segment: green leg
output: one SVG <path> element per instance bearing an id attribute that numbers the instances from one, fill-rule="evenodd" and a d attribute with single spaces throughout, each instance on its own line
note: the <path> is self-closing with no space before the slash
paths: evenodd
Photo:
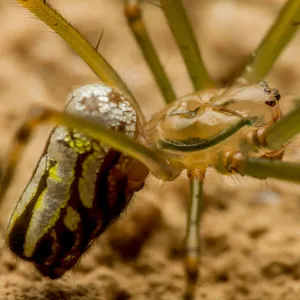
<path id="1" fill-rule="evenodd" d="M 248 133 L 246 144 L 247 142 L 251 145 L 255 147 L 261 147 L 272 150 L 279 150 L 285 147 L 291 139 L 295 136 L 300 133 L 300 106 L 297 106 L 296 108 L 280 119 L 275 123 L 267 127 L 263 127 Z"/>
<path id="2" fill-rule="evenodd" d="M 84 118 L 67 113 L 60 112 L 47 108 L 37 107 L 30 110 L 30 114 L 27 119 L 17 132 L 13 140 L 13 144 L 10 150 L 3 176 L 1 179 L 0 192 L 0 201 L 2 200 L 9 186 L 14 174 L 16 166 L 19 161 L 25 147 L 30 139 L 32 133 L 36 126 L 46 122 L 51 122 L 63 125 L 67 127 L 76 129 L 81 132 L 107 144 L 113 148 L 121 152 L 126 153 L 132 157 L 140 161 L 146 166 L 147 166 L 154 176 L 163 180 L 172 180 L 180 174 L 181 170 L 170 164 L 153 151 L 147 148 L 135 140 L 129 138 L 123 134 L 112 130 L 101 124 L 93 122 Z"/>
<path id="3" fill-rule="evenodd" d="M 47 2 L 46 0 L 18 0 L 18 2 L 30 11 L 51 28 L 79 55 L 102 81 L 112 87 L 114 87 L 129 97 L 142 123 L 143 123 L 145 119 L 137 102 L 131 92 L 113 68 L 81 34 L 63 17 L 51 6 Z"/>
<path id="4" fill-rule="evenodd" d="M 278 150 L 292 138 L 300 132 L 300 106 L 298 106 L 274 124 L 267 128 L 265 132 L 265 140 L 269 149 Z"/>
<path id="5" fill-rule="evenodd" d="M 183 5 L 181 0 L 160 0 L 164 12 L 169 24 L 174 37 L 178 46 L 179 47 L 192 81 L 195 89 L 198 90 L 214 87 L 215 84 L 209 76 L 207 71 L 204 65 L 192 28 L 189 22 Z"/>
<path id="6" fill-rule="evenodd" d="M 148 34 L 146 27 L 142 18 L 142 14 L 139 0 L 125 0 L 124 8 L 124 12 L 131 30 L 148 64 L 148 66 L 151 70 L 156 82 L 160 89 L 164 97 L 166 103 L 170 103 L 176 99 L 176 97 L 170 82 L 166 74 L 151 40 Z"/>
<path id="7" fill-rule="evenodd" d="M 185 269 L 187 277 L 186 289 L 184 296 L 184 300 L 190 300 L 195 299 L 195 291 L 199 276 L 200 248 L 199 228 L 204 205 L 203 200 L 203 183 L 205 175 L 205 169 L 202 170 L 198 169 L 191 171 L 189 176 L 190 180 L 190 201 L 188 215 L 187 229 L 187 233 L 185 243 Z"/>
<path id="8" fill-rule="evenodd" d="M 260 179 L 273 178 L 300 183 L 300 164 L 292 162 L 286 162 L 282 161 L 263 158 L 257 158 L 247 157 L 241 153 L 237 152 L 219 154 L 217 162 L 214 166 L 217 170 L 223 173 L 232 173 L 236 172 L 242 175 L 246 175 Z"/>
<path id="9" fill-rule="evenodd" d="M 263 40 L 258 49 L 254 51 L 250 57 L 248 62 L 243 71 L 241 78 L 243 78 L 249 83 L 255 83 L 263 79 L 267 74 L 272 67 L 274 63 L 289 42 L 294 36 L 298 28 L 297 24 L 300 20 L 300 0 L 288 0 L 287 2 L 281 11 L 277 19 Z"/>

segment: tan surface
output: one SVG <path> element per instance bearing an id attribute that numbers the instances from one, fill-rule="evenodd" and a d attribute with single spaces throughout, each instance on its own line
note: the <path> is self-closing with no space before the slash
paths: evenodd
<path id="1" fill-rule="evenodd" d="M 82 260 L 78 266 L 61 280 L 53 281 L 42 279 L 32 266 L 17 259 L 7 250 L 4 239 L 0 239 L 0 299 L 70 299 L 74 300 L 115 299 L 180 299 L 184 283 L 181 248 L 184 234 L 188 193 L 188 183 L 184 177 L 173 183 L 164 184 L 150 177 L 145 189 L 136 196 L 127 212 L 120 219 Z M 270 180 L 262 182 L 243 179 L 223 179 L 211 171 L 205 185 L 207 207 L 202 228 L 202 278 L 196 299 L 258 299 L 300 299 L 300 217 L 299 186 Z M 0 0 L 0 117 L 1 157 L 4 158 L 16 126 L 20 123 L 26 110 L 36 101 L 63 108 L 65 96 L 73 86 L 95 81 L 95 76 L 68 47 L 45 26 L 12 1 Z M 236 70 L 259 41 L 272 21 L 283 0 L 213 1 L 186 0 L 186 4 L 202 48 L 205 61 L 212 75 L 221 82 Z M 104 35 L 99 49 L 119 72 L 133 90 L 147 116 L 163 105 L 161 98 L 129 32 L 122 14 L 121 0 L 93 0 L 77 1 L 57 0 L 53 2 L 94 45 L 104 27 Z M 166 67 L 179 95 L 190 92 L 191 88 L 182 63 L 159 8 L 146 3 L 145 19 L 152 25 L 151 36 L 155 39 Z M 277 63 L 269 77 L 269 85 L 278 87 L 282 94 L 300 94 L 300 72 L 299 35 Z M 37 133 L 22 161 L 12 188 L 6 198 L 1 217 L 5 225 L 11 211 L 30 175 L 49 132 L 48 128 L 42 127 Z M 298 159 L 297 148 L 295 144 L 285 156 L 290 159 Z M 290 103 L 286 100 L 283 106 L 287 110 Z"/>

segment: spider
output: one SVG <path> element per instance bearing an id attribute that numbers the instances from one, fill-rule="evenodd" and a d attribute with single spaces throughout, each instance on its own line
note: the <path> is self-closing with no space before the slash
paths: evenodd
<path id="1" fill-rule="evenodd" d="M 33 263 L 43 275 L 53 279 L 58 278 L 73 267 L 81 256 L 122 212 L 130 201 L 134 193 L 142 188 L 149 171 L 157 178 L 166 181 L 172 181 L 186 169 L 190 184 L 191 192 L 186 234 L 184 264 L 187 278 L 184 299 L 193 299 L 198 280 L 199 258 L 199 229 L 203 204 L 202 189 L 207 169 L 212 167 L 222 174 L 236 174 L 247 175 L 257 178 L 274 178 L 300 182 L 300 165 L 281 161 L 288 142 L 300 131 L 299 121 L 300 107 L 283 116 L 280 109 L 280 92 L 262 80 L 270 69 L 278 56 L 296 32 L 300 18 L 300 1 L 289 0 L 282 9 L 278 18 L 258 48 L 250 57 L 242 72 L 229 84 L 224 87 L 218 87 L 208 74 L 203 62 L 181 0 L 161 0 L 160 3 L 182 55 L 196 91 L 175 101 L 176 97 L 148 36 L 142 17 L 140 1 L 130 0 L 124 2 L 128 22 L 165 98 L 167 105 L 146 121 L 140 108 L 133 95 L 115 71 L 88 41 L 45 0 L 17 0 L 26 8 L 47 24 L 68 43 L 99 77 L 100 83 L 86 85 L 75 89 L 69 94 L 65 111 L 61 112 L 45 107 L 36 107 L 31 110 L 27 120 L 17 131 L 1 182 L 0 199 L 4 196 L 13 176 L 17 162 L 35 127 L 44 122 L 53 122 L 59 125 L 53 129 L 41 158 L 10 219 L 6 234 L 8 247 L 20 257 Z"/>

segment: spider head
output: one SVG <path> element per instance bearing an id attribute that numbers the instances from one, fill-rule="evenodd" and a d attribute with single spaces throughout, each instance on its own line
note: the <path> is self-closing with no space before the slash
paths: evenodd
<path id="1" fill-rule="evenodd" d="M 276 122 L 281 116 L 281 112 L 279 102 L 281 96 L 280 95 L 277 89 L 273 89 L 268 87 L 267 83 L 263 81 L 257 84 L 244 86 L 239 86 L 227 89 L 224 93 L 211 99 L 210 103 L 211 103 L 215 106 L 221 107 L 225 107 L 238 113 L 239 113 L 245 117 L 251 118 L 256 120 L 252 125 L 256 127 L 262 127 L 260 126 L 270 125 Z"/>

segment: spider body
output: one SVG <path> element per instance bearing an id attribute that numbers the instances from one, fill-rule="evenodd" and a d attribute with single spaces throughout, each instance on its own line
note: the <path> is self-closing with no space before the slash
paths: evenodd
<path id="1" fill-rule="evenodd" d="M 98 236 L 118 217 L 128 204 L 134 192 L 141 189 L 149 170 L 138 161 L 110 148 L 102 143 L 86 135 L 75 129 L 71 130 L 59 125 L 51 133 L 44 152 L 32 176 L 15 209 L 8 226 L 7 235 L 8 244 L 12 251 L 22 258 L 33 262 L 42 274 L 53 279 L 60 277 L 73 266 Z M 228 153 L 239 149 L 241 141 L 249 131 L 274 122 L 279 118 L 280 113 L 279 104 L 265 83 L 216 91 L 205 91 L 192 96 L 187 96 L 168 106 L 145 123 L 141 133 L 150 146 L 156 146 L 156 151 L 162 151 L 162 155 L 168 159 L 182 165 L 182 169 L 203 168 L 216 165 L 218 154 L 222 152 Z M 91 84 L 76 89 L 69 95 L 65 111 L 89 119 L 134 138 L 139 135 L 135 110 L 125 96 L 104 84 Z M 255 111 L 261 111 L 261 115 L 255 115 Z"/>
<path id="2" fill-rule="evenodd" d="M 32 261 L 42 274 L 53 279 L 61 276 L 75 264 L 92 243 L 126 207 L 135 191 L 141 189 L 149 170 L 136 160 L 110 148 L 98 141 L 75 130 L 70 130 L 63 126 L 59 126 L 54 129 L 49 138 L 44 152 L 35 170 L 14 211 L 7 229 L 7 239 L 9 246 L 17 255 L 26 260 Z M 136 115 L 129 101 L 122 95 L 115 90 L 103 84 L 82 86 L 71 93 L 66 107 L 66 111 L 104 124 L 112 129 L 117 130 L 131 137 L 137 136 Z"/>
<path id="3" fill-rule="evenodd" d="M 239 150 L 246 155 L 260 156 L 265 153 L 257 149 L 250 153 L 241 143 L 247 135 L 247 133 L 264 126 L 273 124 L 280 118 L 281 114 L 279 102 L 280 96 L 276 89 L 270 89 L 264 81 L 257 84 L 236 86 L 228 89 L 220 89 L 206 90 L 190 95 L 188 95 L 167 106 L 161 111 L 157 113 L 146 123 L 142 126 L 142 132 L 149 146 L 157 151 L 161 151 L 166 158 L 183 164 L 183 167 L 189 170 L 203 167 L 214 166 L 216 158 L 220 152 L 227 152 Z"/>

